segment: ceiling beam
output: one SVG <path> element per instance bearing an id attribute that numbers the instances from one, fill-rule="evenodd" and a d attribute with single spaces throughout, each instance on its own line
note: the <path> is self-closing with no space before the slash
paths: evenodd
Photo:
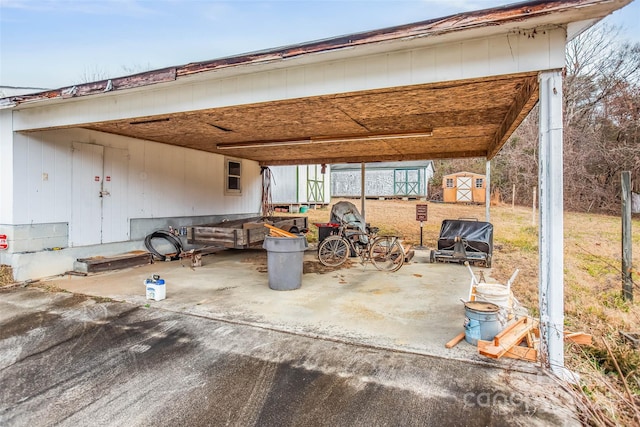
<path id="1" fill-rule="evenodd" d="M 487 159 L 492 159 L 499 151 L 507 140 L 528 114 L 538 100 L 538 83 L 537 76 L 525 78 L 518 92 L 514 98 L 507 113 L 504 117 L 498 129 L 494 135 L 488 147 L 487 154 Z"/>
<path id="2" fill-rule="evenodd" d="M 260 161 L 260 166 L 298 165 L 307 164 L 326 164 L 349 163 L 371 163 L 385 161 L 402 161 L 423 160 L 448 159 L 478 157 L 486 157 L 486 151 L 461 151 L 459 152 L 445 152 L 417 154 L 384 156 L 376 155 L 360 155 L 356 157 L 326 157 L 304 158 L 293 158 L 269 160 Z"/>

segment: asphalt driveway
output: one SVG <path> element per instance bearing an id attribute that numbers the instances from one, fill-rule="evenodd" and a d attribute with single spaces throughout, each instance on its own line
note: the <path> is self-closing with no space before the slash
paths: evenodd
<path id="1" fill-rule="evenodd" d="M 371 426 L 426 425 L 451 426 L 524 425 L 578 425 L 569 399 L 547 375 L 479 364 L 308 337 L 145 306 L 34 288 L 13 288 L 0 293 L 0 426 L 70 425 L 189 426 L 222 425 L 354 425 Z"/>

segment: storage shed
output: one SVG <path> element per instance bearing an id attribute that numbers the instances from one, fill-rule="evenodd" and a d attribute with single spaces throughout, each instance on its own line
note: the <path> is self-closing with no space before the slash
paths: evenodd
<path id="1" fill-rule="evenodd" d="M 443 201 L 447 203 L 485 203 L 486 199 L 486 177 L 485 175 L 468 172 L 458 172 L 456 173 L 443 176 L 442 186 L 443 190 Z"/>
<path id="2" fill-rule="evenodd" d="M 307 205 L 325 205 L 330 203 L 330 168 L 328 165 L 313 164 L 309 165 L 271 166 L 271 184 L 272 204 L 276 206 Z"/>
<path id="3" fill-rule="evenodd" d="M 365 197 L 375 198 L 384 197 L 398 197 L 421 198 L 427 197 L 428 193 L 427 184 L 434 172 L 432 161 L 385 162 L 365 163 Z M 361 181 L 362 173 L 361 164 L 350 163 L 352 164 L 337 164 L 332 166 L 331 173 L 331 196 L 336 197 L 360 197 L 361 191 Z"/>

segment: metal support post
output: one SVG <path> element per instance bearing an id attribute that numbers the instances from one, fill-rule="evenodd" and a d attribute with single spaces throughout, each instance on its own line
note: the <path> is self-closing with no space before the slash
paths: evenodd
<path id="1" fill-rule="evenodd" d="M 486 186 L 485 191 L 485 201 L 486 207 L 485 206 L 486 213 L 485 211 L 486 222 L 490 222 L 490 202 L 491 196 L 490 187 L 491 181 L 490 177 L 491 171 L 491 162 L 487 158 L 486 163 L 486 175 L 485 182 Z"/>
<path id="2" fill-rule="evenodd" d="M 365 182 L 365 172 L 366 166 L 365 168 L 365 163 L 361 163 L 361 214 L 366 224 L 365 203 L 366 195 L 365 191 L 366 187 Z"/>
<path id="3" fill-rule="evenodd" d="M 563 249 L 563 152 L 562 75 L 560 70 L 541 72 L 539 76 L 539 103 L 540 107 L 539 122 L 539 194 L 540 208 L 539 253 L 540 258 L 539 271 L 539 299 L 541 346 L 541 354 L 544 362 L 559 377 L 568 379 L 568 372 L 564 367 L 564 335 L 563 331 L 564 307 L 563 270 L 564 266 Z"/>

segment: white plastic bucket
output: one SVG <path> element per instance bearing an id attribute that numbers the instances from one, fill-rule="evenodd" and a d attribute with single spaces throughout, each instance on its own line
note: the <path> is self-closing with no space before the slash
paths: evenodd
<path id="1" fill-rule="evenodd" d="M 497 305 L 506 313 L 510 313 L 512 310 L 511 291 L 507 286 L 500 284 L 491 284 L 481 283 L 476 285 L 475 290 L 475 301 L 482 301 L 492 303 Z"/>

